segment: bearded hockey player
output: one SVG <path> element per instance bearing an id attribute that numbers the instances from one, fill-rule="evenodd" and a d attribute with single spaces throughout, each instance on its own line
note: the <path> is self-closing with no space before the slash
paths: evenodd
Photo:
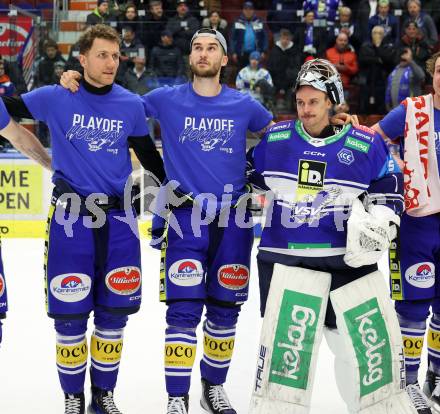
<path id="1" fill-rule="evenodd" d="M 250 163 L 256 171 L 249 176 L 262 175 L 273 199 L 266 211 L 266 221 L 259 248 L 258 260 L 262 314 L 264 318 L 255 384 L 250 412 L 261 414 L 270 412 L 303 414 L 309 411 L 317 354 L 323 331 L 335 357 L 335 371 L 338 388 L 351 413 L 374 414 L 415 413 L 405 389 L 403 347 L 397 318 L 388 295 L 388 289 L 383 276 L 378 270 L 377 263 L 395 236 L 403 208 L 402 175 L 380 136 L 368 128 L 349 125 L 338 127 L 330 125 L 329 112 L 333 104 L 341 103 L 344 99 L 341 79 L 335 67 L 326 60 L 316 59 L 303 64 L 295 83 L 298 120 L 279 123 L 270 128 L 260 143 L 248 153 Z"/>

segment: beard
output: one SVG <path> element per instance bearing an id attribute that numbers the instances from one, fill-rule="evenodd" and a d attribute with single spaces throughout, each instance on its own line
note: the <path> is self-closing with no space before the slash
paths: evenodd
<path id="1" fill-rule="evenodd" d="M 219 62 L 220 63 L 215 63 L 210 67 L 203 69 L 199 69 L 194 65 L 190 65 L 191 72 L 196 76 L 202 78 L 213 78 L 217 76 L 221 69 L 221 63 Z"/>

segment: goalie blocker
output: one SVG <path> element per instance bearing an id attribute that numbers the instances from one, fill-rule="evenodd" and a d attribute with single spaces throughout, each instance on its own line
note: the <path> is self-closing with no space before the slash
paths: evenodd
<path id="1" fill-rule="evenodd" d="M 325 328 L 325 336 L 335 356 L 335 371 L 338 388 L 351 413 L 368 414 L 416 414 L 405 391 L 405 378 L 403 348 L 398 321 L 387 294 L 387 288 L 383 276 L 378 270 L 353 281 L 331 292 L 330 296 L 336 316 L 338 330 Z M 254 389 L 249 414 L 285 413 L 292 414 L 305 414 L 309 411 L 318 351 L 324 329 L 326 307 L 332 280 L 331 274 L 302 268 L 275 264 L 263 323 Z"/>

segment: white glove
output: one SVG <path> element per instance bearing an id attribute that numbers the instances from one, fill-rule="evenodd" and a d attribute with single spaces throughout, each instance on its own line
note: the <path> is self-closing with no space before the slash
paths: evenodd
<path id="1" fill-rule="evenodd" d="M 389 247 L 391 241 L 396 237 L 397 231 L 395 224 L 400 225 L 400 217 L 395 214 L 390 208 L 380 205 L 372 205 L 369 212 L 365 211 L 362 203 L 359 199 L 355 199 L 352 205 L 352 211 L 347 223 L 347 240 L 346 253 L 343 259 L 347 265 L 357 268 L 365 265 L 369 265 L 377 263 L 383 254 Z"/>

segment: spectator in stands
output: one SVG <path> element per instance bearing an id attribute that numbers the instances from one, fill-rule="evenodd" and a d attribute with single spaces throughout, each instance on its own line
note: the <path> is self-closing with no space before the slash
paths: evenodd
<path id="1" fill-rule="evenodd" d="M 245 1 L 242 9 L 242 13 L 234 23 L 232 28 L 231 39 L 231 50 L 233 62 L 237 64 L 239 69 L 249 64 L 249 55 L 254 51 L 259 51 L 264 60 L 268 47 L 268 34 L 262 20 L 256 16 L 253 3 L 250 1 Z"/>
<path id="2" fill-rule="evenodd" d="M 97 6 L 93 11 L 93 12 L 88 15 L 86 19 L 86 24 L 89 25 L 104 24 L 108 22 L 109 18 L 109 1 L 107 0 L 98 0 L 97 5 Z"/>
<path id="3" fill-rule="evenodd" d="M 165 30 L 168 19 L 164 14 L 163 6 L 161 0 L 150 0 L 149 4 L 149 8 L 148 12 L 145 17 L 145 21 L 143 25 L 144 29 L 143 30 L 144 35 L 143 42 L 147 48 L 149 54 L 152 49 L 160 44 L 160 36 L 164 29 Z"/>
<path id="4" fill-rule="evenodd" d="M 141 42 L 144 37 L 143 32 L 143 23 L 139 17 L 136 7 L 133 3 L 127 3 L 126 8 L 124 14 L 119 17 L 118 22 L 118 29 L 122 34 L 122 28 L 125 26 L 130 26 L 136 35 L 136 36 Z"/>
<path id="5" fill-rule="evenodd" d="M 352 77 L 357 74 L 359 70 L 357 56 L 355 52 L 349 44 L 349 39 L 346 33 L 342 32 L 336 37 L 336 42 L 334 46 L 326 50 L 326 59 L 333 63 L 339 72 L 343 83 L 344 89 L 348 91 Z"/>
<path id="6" fill-rule="evenodd" d="M 375 15 L 377 11 L 378 1 L 376 0 L 344 0 L 344 4 L 352 8 L 353 14 L 353 20 L 356 28 L 359 34 L 359 36 L 362 42 L 368 42 L 371 37 L 371 31 L 368 25 L 370 18 Z"/>
<path id="7" fill-rule="evenodd" d="M 359 36 L 358 30 L 356 29 L 354 24 L 351 20 L 352 12 L 350 8 L 345 6 L 340 8 L 339 13 L 339 20 L 336 21 L 334 27 L 330 30 L 330 34 L 333 34 L 333 38 L 330 37 L 329 46 L 333 45 L 336 41 L 336 37 L 341 33 L 345 33 L 349 39 L 349 43 L 356 51 L 361 45 L 361 40 Z"/>
<path id="8" fill-rule="evenodd" d="M 304 0 L 303 5 L 304 12 L 313 11 L 315 18 L 319 21 L 318 25 L 322 27 L 326 27 L 330 30 L 334 26 L 337 15 L 338 10 L 342 5 L 342 0 Z"/>
<path id="9" fill-rule="evenodd" d="M 4 62 L 0 60 L 0 96 L 14 96 L 16 93 L 16 89 L 13 83 L 10 78 L 6 73 L 5 70 L 5 66 Z"/>
<path id="10" fill-rule="evenodd" d="M 174 17 L 170 18 L 167 24 L 166 29 L 172 33 L 175 45 L 180 48 L 182 55 L 187 56 L 190 52 L 190 41 L 193 35 L 200 27 L 199 21 L 193 16 L 189 12 L 186 0 L 177 0 L 176 13 Z"/>
<path id="11" fill-rule="evenodd" d="M 23 76 L 22 70 L 16 64 L 12 64 L 6 60 L 0 55 L 0 59 L 3 63 L 6 75 L 8 75 L 11 81 L 15 85 L 16 93 L 19 95 L 28 91 L 25 80 Z"/>
<path id="12" fill-rule="evenodd" d="M 146 66 L 146 58 L 137 57 L 133 59 L 134 63 L 134 67 L 126 72 L 122 84 L 123 86 L 132 92 L 141 95 L 143 95 L 158 86 L 157 82 L 155 80 L 155 75 Z"/>
<path id="13" fill-rule="evenodd" d="M 436 28 L 440 28 L 440 5 L 438 1 L 439 0 L 424 0 L 423 3 L 423 9 L 433 20 Z"/>
<path id="14" fill-rule="evenodd" d="M 79 61 L 79 44 L 77 41 L 76 43 L 72 45 L 70 49 L 69 54 L 66 65 L 65 70 L 73 70 L 77 71 L 81 73 L 83 72 L 83 69 Z"/>
<path id="15" fill-rule="evenodd" d="M 274 91 L 272 79 L 270 73 L 264 68 L 260 67 L 261 53 L 256 51 L 250 53 L 249 58 L 249 64 L 239 71 L 236 80 L 236 88 L 242 92 L 248 93 L 253 97 L 259 101 L 271 111 L 273 108 L 273 93 Z"/>
<path id="16" fill-rule="evenodd" d="M 133 30 L 131 26 L 122 26 L 122 40 L 120 50 L 121 54 L 120 57 L 120 64 L 118 70 L 118 74 L 116 79 L 118 83 L 122 83 L 126 72 L 134 67 L 133 59 L 137 57 L 145 58 L 145 47 L 136 36 L 136 34 Z"/>
<path id="17" fill-rule="evenodd" d="M 228 32 L 228 24 L 226 20 L 220 17 L 220 15 L 218 11 L 215 10 L 210 12 L 208 17 L 204 19 L 203 18 L 202 27 L 211 28 L 216 30 L 220 32 L 225 38 L 228 42 L 229 37 Z"/>
<path id="18" fill-rule="evenodd" d="M 178 47 L 173 44 L 173 37 L 171 31 L 166 30 L 161 33 L 161 43 L 153 48 L 150 57 L 150 66 L 151 70 L 157 78 L 161 86 L 166 84 L 171 85 L 181 83 L 185 77 L 185 66 L 181 51 Z"/>
<path id="19" fill-rule="evenodd" d="M 145 50 L 144 46 L 138 38 L 135 31 L 133 30 L 132 26 L 128 25 L 122 27 L 122 39 L 120 51 L 122 56 L 125 56 L 130 58 L 140 56 L 142 55 L 145 56 Z"/>
<path id="20" fill-rule="evenodd" d="M 280 37 L 269 54 L 268 63 L 267 67 L 269 71 L 273 81 L 275 92 L 280 98 L 277 102 L 277 107 L 289 110 L 291 109 L 292 97 L 292 88 L 296 79 L 301 66 L 301 56 L 298 49 L 292 40 L 292 33 L 287 29 L 284 28 L 280 30 Z"/>
<path id="21" fill-rule="evenodd" d="M 399 51 L 399 57 L 400 61 L 388 77 L 385 102 L 387 110 L 389 111 L 400 104 L 405 98 L 422 95 L 422 85 L 425 79 L 425 71 L 414 61 L 411 49 L 407 47 L 402 47 Z"/>
<path id="22" fill-rule="evenodd" d="M 327 43 L 327 30 L 322 27 L 315 27 L 314 22 L 314 11 L 309 11 L 304 14 L 304 21 L 297 29 L 294 35 L 293 42 L 298 46 L 301 53 L 301 64 L 308 59 L 313 58 L 322 57 L 325 52 L 325 48 Z"/>
<path id="23" fill-rule="evenodd" d="M 423 32 L 420 30 L 415 22 L 409 19 L 404 25 L 404 29 L 403 34 L 398 45 L 400 47 L 405 46 L 411 49 L 413 58 L 418 65 L 425 68 L 425 64 L 431 53 L 431 48 L 426 39 Z"/>
<path id="24" fill-rule="evenodd" d="M 384 27 L 385 35 L 385 41 L 393 43 L 394 45 L 397 43 L 399 35 L 399 23 L 396 16 L 390 13 L 390 5 L 389 0 L 379 0 L 377 4 L 377 13 L 369 19 L 368 24 L 368 29 L 370 33 L 373 27 L 379 25 Z"/>
<path id="25" fill-rule="evenodd" d="M 38 87 L 57 83 L 55 73 L 55 64 L 62 64 L 65 68 L 66 62 L 61 53 L 59 52 L 57 43 L 53 39 L 48 39 L 45 46 L 45 53 L 41 60 L 39 61 L 38 66 L 36 71 L 35 86 Z"/>
<path id="26" fill-rule="evenodd" d="M 372 30 L 371 35 L 371 39 L 363 44 L 360 50 L 358 58 L 360 68 L 361 82 L 361 89 L 360 112 L 367 114 L 384 114 L 386 109 L 384 92 L 386 88 L 387 77 L 394 65 L 394 47 L 392 43 L 384 41 L 385 31 L 382 26 L 375 26 Z"/>
<path id="27" fill-rule="evenodd" d="M 283 28 L 287 29 L 292 33 L 294 33 L 299 22 L 299 19 L 297 14 L 298 10 L 302 10 L 303 0 L 273 0 L 271 7 L 267 15 L 267 24 L 274 37 L 275 42 L 279 40 L 280 36 L 280 32 Z"/>
<path id="28" fill-rule="evenodd" d="M 420 0 L 408 0 L 407 7 L 409 15 L 408 19 L 404 22 L 404 26 L 407 20 L 414 21 L 417 25 L 417 26 L 423 33 L 425 37 L 426 42 L 432 47 L 436 45 L 438 41 L 438 33 L 434 22 L 432 18 L 428 14 L 421 10 L 421 4 Z"/>

